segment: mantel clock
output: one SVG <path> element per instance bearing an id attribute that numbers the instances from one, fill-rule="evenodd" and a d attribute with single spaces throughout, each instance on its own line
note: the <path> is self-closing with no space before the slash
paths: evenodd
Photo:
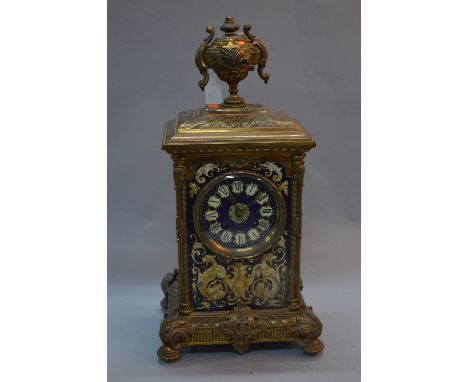
<path id="1" fill-rule="evenodd" d="M 184 111 L 165 125 L 162 148 L 172 156 L 177 210 L 176 222 L 179 268 L 163 277 L 162 286 L 165 297 L 161 303 L 167 311 L 160 329 L 162 344 L 157 353 L 160 359 L 170 361 L 180 359 L 180 345 L 230 344 L 242 354 L 254 343 L 277 342 L 298 342 L 308 354 L 317 354 L 324 349 L 320 337 L 322 325 L 310 306 L 306 306 L 301 295 L 302 283 L 300 274 L 302 201 L 305 153 L 316 145 L 302 125 L 281 111 L 269 109 L 257 104 L 246 104 L 238 94 L 238 83 L 257 67 L 258 75 L 267 83 L 269 76 L 264 70 L 267 59 L 267 48 L 251 31 L 250 25 L 244 25 L 242 35 L 232 17 L 227 17 L 221 29 L 224 33 L 214 39 L 214 27 L 207 27 L 208 36 L 196 51 L 195 62 L 203 77 L 199 84 L 203 91 L 209 80 L 208 68 L 212 68 L 219 78 L 229 85 L 229 95 L 221 105 L 208 105 L 201 109 Z"/>

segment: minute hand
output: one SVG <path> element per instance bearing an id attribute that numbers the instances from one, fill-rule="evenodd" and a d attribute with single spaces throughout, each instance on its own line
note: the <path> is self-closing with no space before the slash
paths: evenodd
<path id="1" fill-rule="evenodd" d="M 229 194 L 228 196 L 231 201 L 233 204 L 233 205 L 237 204 L 237 202 L 233 195 L 232 196 L 232 192 L 230 188 L 227 190 L 229 190 Z"/>
<path id="2" fill-rule="evenodd" d="M 247 206 L 250 207 L 254 201 L 255 202 L 257 199 L 257 197 L 253 197 L 255 198 L 250 202 L 249 202 Z"/>

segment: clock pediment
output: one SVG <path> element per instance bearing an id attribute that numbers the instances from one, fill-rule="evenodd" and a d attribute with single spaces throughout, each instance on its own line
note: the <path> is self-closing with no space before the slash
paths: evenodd
<path id="1" fill-rule="evenodd" d="M 268 109 L 260 105 L 248 105 L 243 108 L 228 109 L 224 108 L 211 108 L 207 107 L 196 110 L 186 110 L 180 113 L 178 117 L 167 122 L 165 126 L 162 148 L 170 153 L 181 151 L 190 152 L 201 152 L 214 149 L 219 152 L 220 147 L 226 151 L 255 146 L 259 150 L 296 150 L 307 151 L 315 147 L 316 143 L 298 121 L 291 118 L 285 113 L 276 109 Z"/>

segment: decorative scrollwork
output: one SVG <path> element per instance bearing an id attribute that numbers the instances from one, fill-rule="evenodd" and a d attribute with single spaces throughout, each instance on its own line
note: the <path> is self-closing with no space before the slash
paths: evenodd
<path id="1" fill-rule="evenodd" d="M 199 115 L 195 112 L 190 114 L 186 112 L 184 114 L 179 116 L 180 125 L 182 129 L 198 129 L 221 128 L 250 128 L 254 127 L 258 128 L 267 127 L 284 127 L 293 126 L 295 123 L 285 118 L 281 118 L 279 114 L 273 117 L 266 115 L 240 115 L 224 116 L 221 118 L 210 118 L 210 116 L 203 115 Z"/>
<path id="2" fill-rule="evenodd" d="M 285 194 L 285 196 L 288 196 L 289 190 L 289 182 L 286 180 L 284 180 L 284 181 L 278 184 L 278 187 L 279 191 Z"/>
<path id="3" fill-rule="evenodd" d="M 264 175 L 265 175 L 272 178 L 271 179 L 275 182 L 279 182 L 282 180 L 283 174 L 282 170 L 280 166 L 274 162 L 267 161 L 265 162 L 258 162 L 254 167 L 254 169 L 263 171 Z"/>
<path id="4" fill-rule="evenodd" d="M 207 253 L 203 245 L 195 235 L 190 236 L 195 240 L 192 246 L 191 257 L 193 262 L 192 271 L 192 286 L 193 300 L 200 308 L 208 310 L 215 308 L 221 308 L 227 305 L 233 306 L 242 301 L 259 306 L 279 306 L 285 301 L 285 285 L 287 269 L 286 256 L 286 243 L 284 233 L 269 253 L 263 255 L 254 263 L 246 263 L 232 259 L 220 259 Z M 224 261 L 223 265 L 220 260 Z"/>
<path id="5" fill-rule="evenodd" d="M 203 57 L 205 52 L 209 47 L 212 40 L 214 36 L 215 30 L 214 26 L 208 26 L 206 30 L 209 35 L 203 41 L 199 47 L 196 53 L 195 60 L 196 65 L 202 75 L 203 75 L 203 79 L 198 82 L 199 86 L 203 91 L 209 80 L 208 67 L 204 61 Z"/>
<path id="6" fill-rule="evenodd" d="M 287 308 L 255 309 L 248 306 L 246 301 L 242 300 L 231 310 L 226 310 L 214 313 L 210 312 L 194 312 L 189 315 L 184 315 L 177 309 L 179 296 L 177 279 L 180 275 L 175 275 L 169 286 L 169 306 L 160 330 L 160 337 L 163 343 L 158 352 L 158 356 L 164 361 L 174 361 L 180 358 L 179 347 L 185 345 L 231 344 L 236 350 L 242 353 L 246 351 L 252 343 L 262 342 L 289 341 L 302 344 L 304 352 L 308 354 L 316 354 L 322 350 L 325 345 L 317 338 L 321 334 L 322 326 L 310 307 L 302 307 L 293 311 Z M 203 252 L 202 247 L 197 247 L 195 251 Z"/>
<path id="7" fill-rule="evenodd" d="M 247 170 L 251 169 L 256 162 L 255 160 L 243 159 L 239 159 L 241 160 L 232 160 L 223 162 L 226 166 L 227 167 L 232 170 Z"/>
<path id="8" fill-rule="evenodd" d="M 217 307 L 221 307 L 217 301 L 223 298 L 228 293 L 228 287 L 226 283 L 227 279 L 227 274 L 226 269 L 222 266 L 217 264 L 216 259 L 213 255 L 208 255 L 204 254 L 199 264 L 203 265 L 208 267 L 202 272 L 199 267 L 194 267 L 192 271 L 193 277 L 196 281 L 195 285 L 196 287 L 195 291 L 197 291 L 204 296 L 204 301 L 200 302 L 202 306 L 208 308 L 213 302 Z M 203 252 L 205 251 L 203 247 Z"/>
<path id="9" fill-rule="evenodd" d="M 177 350 L 180 344 L 189 342 L 192 335 L 193 335 L 193 331 L 186 326 L 187 320 L 181 319 L 175 319 L 168 316 L 161 323 L 159 335 L 163 344 L 158 351 L 158 357 L 166 361 L 174 361 L 180 358 L 180 354 Z"/>
<path id="10" fill-rule="evenodd" d="M 203 184 L 206 182 L 207 178 L 212 177 L 216 174 L 226 169 L 227 168 L 220 163 L 207 163 L 199 167 L 195 173 L 195 179 L 198 184 Z"/>
<path id="11" fill-rule="evenodd" d="M 295 333 L 301 338 L 304 345 L 304 350 L 306 353 L 313 354 L 320 352 L 323 348 L 323 343 L 317 338 L 321 335 L 322 329 L 322 325 L 320 321 L 314 313 L 311 307 L 307 307 L 303 310 L 303 314 L 295 318 L 290 324 L 293 331 Z"/>
<path id="12" fill-rule="evenodd" d="M 267 325 L 264 321 L 258 319 L 250 307 L 246 306 L 244 302 L 242 302 L 234 308 L 233 311 L 229 312 L 220 329 L 220 330 L 232 343 L 233 348 L 240 353 L 246 352 L 252 342 L 256 339 L 259 334 L 265 330 Z"/>
<path id="13" fill-rule="evenodd" d="M 180 343 L 188 342 L 193 332 L 191 330 L 184 326 L 187 320 L 183 319 L 174 320 L 164 319 L 161 324 L 160 331 L 160 337 L 163 343 L 170 346 L 175 347 Z"/>
<path id="14" fill-rule="evenodd" d="M 256 171 L 270 178 L 278 186 L 278 191 L 287 196 L 289 195 L 289 182 L 286 178 L 283 168 L 275 162 L 267 161 L 258 161 L 250 159 L 243 159 L 239 160 L 229 160 L 221 162 L 211 163 L 206 163 L 199 167 L 195 172 L 195 182 L 189 183 L 189 197 L 194 198 L 200 191 L 199 185 L 206 183 L 207 178 L 212 177 L 224 171 L 231 170 L 251 170 Z"/>
<path id="15" fill-rule="evenodd" d="M 276 183 L 280 192 L 284 193 L 286 197 L 289 193 L 289 183 L 287 179 L 283 180 L 284 175 L 284 171 L 281 166 L 274 162 L 268 161 L 263 162 L 258 162 L 251 168 L 261 172 L 266 176 L 272 179 L 272 181 Z"/>
<path id="16" fill-rule="evenodd" d="M 251 24 L 247 24 L 242 28 L 245 34 L 253 45 L 257 47 L 260 51 L 261 55 L 258 64 L 257 69 L 259 77 L 264 80 L 266 85 L 269 79 L 269 74 L 263 71 L 266 65 L 266 62 L 268 58 L 268 54 L 266 46 L 261 42 L 259 38 L 254 35 L 250 33 L 251 28 Z"/>

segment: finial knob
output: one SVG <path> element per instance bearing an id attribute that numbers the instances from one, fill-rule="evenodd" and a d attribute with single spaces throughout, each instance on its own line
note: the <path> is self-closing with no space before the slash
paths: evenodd
<path id="1" fill-rule="evenodd" d="M 212 68 L 221 80 L 229 84 L 229 88 L 230 96 L 225 99 L 222 106 L 227 107 L 242 107 L 246 105 L 243 99 L 237 95 L 238 91 L 238 83 L 248 75 L 248 72 L 254 70 L 256 65 L 259 76 L 264 80 L 265 84 L 268 82 L 269 75 L 263 71 L 268 55 L 265 45 L 255 36 L 250 33 L 251 26 L 247 23 L 243 28 L 244 34 L 239 34 L 235 32 L 240 28 L 231 16 L 225 18 L 225 23 L 219 28 L 226 34 L 216 37 L 212 43 L 215 29 L 211 26 L 207 27 L 208 36 L 200 46 L 197 51 L 195 58 L 195 62 L 204 78 L 198 84 L 203 91 L 209 79 L 207 69 Z"/>
<path id="2" fill-rule="evenodd" d="M 225 23 L 219 29 L 227 34 L 230 34 L 235 32 L 240 28 L 234 20 L 233 17 L 229 16 L 225 18 Z"/>

